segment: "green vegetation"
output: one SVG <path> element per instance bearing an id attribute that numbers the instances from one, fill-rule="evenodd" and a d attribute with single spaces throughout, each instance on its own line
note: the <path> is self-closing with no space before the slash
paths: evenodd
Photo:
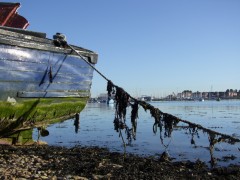
<path id="1" fill-rule="evenodd" d="M 34 98 L 36 99 L 30 98 L 32 99 L 24 99 L 15 104 L 10 104 L 12 103 L 0 101 L 0 135 L 2 131 L 11 131 L 14 129 L 23 127 L 28 126 L 55 123 L 68 118 L 73 115 L 82 111 L 86 104 L 88 98 L 40 98 L 42 99 Z"/>
<path id="2" fill-rule="evenodd" d="M 32 137 L 33 129 L 29 129 L 27 130 L 19 131 L 7 137 L 1 139 L 2 142 L 9 144 L 20 145 L 24 145 L 33 144 L 34 142 L 34 141 Z"/>

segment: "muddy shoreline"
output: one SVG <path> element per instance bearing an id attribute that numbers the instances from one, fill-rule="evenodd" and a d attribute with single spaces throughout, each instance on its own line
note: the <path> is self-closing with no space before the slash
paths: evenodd
<path id="1" fill-rule="evenodd" d="M 234 165 L 226 167 L 210 168 L 204 163 L 200 161 L 192 162 L 188 161 L 184 162 L 172 162 L 165 159 L 158 159 L 150 157 L 141 157 L 134 155 L 111 152 L 104 148 L 92 147 L 76 147 L 70 148 L 55 146 L 41 145 L 22 146 L 0 145 L 0 179 L 12 179 L 16 178 L 31 179 L 161 179 L 220 179 L 238 179 L 240 176 L 240 166 Z"/>

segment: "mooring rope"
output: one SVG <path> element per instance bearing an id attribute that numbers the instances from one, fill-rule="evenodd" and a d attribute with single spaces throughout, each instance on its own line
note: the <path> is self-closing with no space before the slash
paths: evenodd
<path id="1" fill-rule="evenodd" d="M 115 98 L 116 102 L 116 112 L 118 116 L 118 118 L 123 119 L 125 120 L 126 110 L 129 99 L 131 99 L 137 104 L 141 105 L 141 106 L 145 111 L 149 110 L 152 116 L 153 118 L 154 116 L 155 121 L 154 125 L 158 125 L 160 127 L 162 122 L 165 123 L 165 128 L 168 127 L 172 127 L 173 124 L 177 124 L 179 121 L 185 123 L 189 125 L 189 128 L 195 128 L 200 129 L 204 132 L 207 132 L 210 136 L 213 135 L 221 136 L 221 137 L 217 139 L 217 142 L 223 141 L 228 139 L 230 143 L 234 144 L 236 142 L 240 142 L 240 140 L 239 139 L 226 134 L 220 133 L 204 127 L 198 124 L 193 123 L 189 121 L 181 119 L 171 114 L 165 113 L 164 113 L 150 104 L 144 101 L 138 100 L 129 94 L 122 88 L 117 86 L 97 69 L 83 56 L 74 48 L 71 45 L 67 44 L 67 46 L 71 49 L 79 56 L 91 67 L 101 76 L 107 81 L 107 87 L 108 95 L 111 96 L 111 93 L 114 92 L 114 87 L 116 90 Z M 133 110 L 137 114 L 137 109 Z M 134 117 L 137 118 L 137 115 Z M 134 118 L 133 119 L 131 118 L 133 122 Z"/>
<path id="2" fill-rule="evenodd" d="M 78 53 L 76 49 L 71 46 L 72 45 L 67 44 L 68 47 L 70 48 L 79 56 L 92 68 L 101 76 L 106 80 L 109 81 L 109 79 L 105 76 L 97 69 L 96 70 L 95 66 L 93 66 L 89 61 L 88 63 L 88 59 L 87 61 L 84 56 L 82 56 L 79 52 Z"/>

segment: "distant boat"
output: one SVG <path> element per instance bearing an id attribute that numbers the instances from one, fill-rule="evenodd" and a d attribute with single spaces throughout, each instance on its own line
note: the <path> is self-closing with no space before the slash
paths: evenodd
<path id="1" fill-rule="evenodd" d="M 143 101 L 151 101 L 153 99 L 151 98 L 153 97 L 144 95 L 140 97 L 140 100 Z"/>
<path id="2" fill-rule="evenodd" d="M 88 103 L 98 103 L 98 102 L 97 98 L 89 98 Z"/>
<path id="3" fill-rule="evenodd" d="M 217 101 L 221 101 L 221 98 L 218 97 L 216 100 Z"/>
<path id="4" fill-rule="evenodd" d="M 16 12 L 20 4 L 18 3 L 0 3 L 1 12 L 0 25 L 0 135 L 13 130 L 21 128 L 26 128 L 68 119 L 78 113 L 84 108 L 89 97 L 93 74 L 93 69 L 89 64 L 96 65 L 98 55 L 92 51 L 80 47 L 72 46 L 76 51 L 66 45 L 65 36 L 59 33 L 56 34 L 53 39 L 47 39 L 45 33 L 35 32 L 24 30 L 29 25 L 28 21 Z M 82 56 L 77 55 L 76 52 Z"/>
<path id="5" fill-rule="evenodd" d="M 199 101 L 203 102 L 204 100 L 204 98 L 200 98 Z"/>

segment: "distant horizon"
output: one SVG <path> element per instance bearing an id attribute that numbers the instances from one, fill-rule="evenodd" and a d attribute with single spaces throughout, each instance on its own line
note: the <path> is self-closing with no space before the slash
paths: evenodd
<path id="1" fill-rule="evenodd" d="M 150 94 L 140 94 L 138 95 L 134 94 L 130 94 L 130 93 L 126 91 L 128 93 L 132 96 L 135 97 L 147 96 L 156 97 L 165 97 L 174 93 L 177 95 L 179 93 L 183 93 L 185 91 L 191 91 L 192 93 L 201 92 L 199 93 L 203 93 L 207 92 L 205 93 L 214 92 L 212 93 L 217 92 L 226 92 L 228 90 L 233 90 L 233 91 L 237 90 L 237 92 L 240 92 L 240 89 L 234 89 L 228 88 L 228 89 L 221 91 L 215 90 L 217 91 L 210 91 L 212 90 L 208 91 L 193 91 L 189 89 L 188 90 L 184 90 L 180 92 L 173 92 L 169 94 L 165 93 L 165 95 L 162 94 L 162 96 Z M 101 95 L 107 95 L 107 91 L 105 92 L 99 93 L 98 95 L 94 96 L 92 96 L 93 98 L 98 97 Z"/>

